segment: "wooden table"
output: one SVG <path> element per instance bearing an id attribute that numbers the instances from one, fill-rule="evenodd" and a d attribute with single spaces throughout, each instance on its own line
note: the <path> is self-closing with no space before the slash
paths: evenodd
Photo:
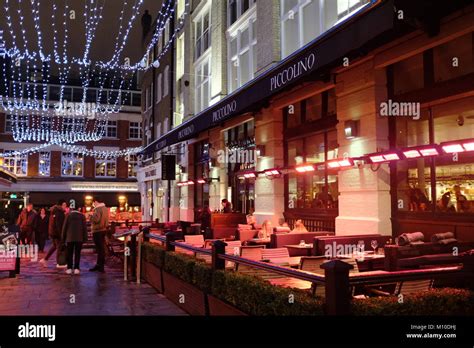
<path id="1" fill-rule="evenodd" d="M 337 258 L 350 258 L 355 259 L 358 264 L 361 265 L 364 271 L 372 271 L 376 269 L 383 269 L 383 266 L 385 255 L 381 254 L 376 254 L 364 252 L 362 255 L 352 254 L 346 254 L 336 255 Z"/>
<path id="2" fill-rule="evenodd" d="M 313 245 L 311 242 L 310 244 L 306 244 L 302 245 L 302 244 L 289 245 L 285 245 L 284 247 L 293 249 L 302 250 L 306 250 L 307 252 L 307 256 L 311 256 L 312 251 L 313 247 Z"/>

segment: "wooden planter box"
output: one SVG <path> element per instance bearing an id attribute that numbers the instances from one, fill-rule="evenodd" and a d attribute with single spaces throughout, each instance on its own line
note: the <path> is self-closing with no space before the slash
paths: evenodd
<path id="1" fill-rule="evenodd" d="M 207 314 L 206 307 L 206 297 L 203 291 L 200 290 L 194 286 L 185 282 L 178 278 L 168 273 L 163 271 L 163 277 L 164 295 L 174 303 L 191 315 L 203 316 Z"/>
<path id="2" fill-rule="evenodd" d="M 247 316 L 247 314 L 243 312 L 221 300 L 211 295 L 208 295 L 209 315 L 214 316 Z"/>
<path id="3" fill-rule="evenodd" d="M 150 262 L 144 261 L 142 263 L 142 277 L 154 288 L 155 288 L 158 292 L 163 293 L 164 291 L 163 287 L 162 272 L 161 268 L 160 268 Z"/>

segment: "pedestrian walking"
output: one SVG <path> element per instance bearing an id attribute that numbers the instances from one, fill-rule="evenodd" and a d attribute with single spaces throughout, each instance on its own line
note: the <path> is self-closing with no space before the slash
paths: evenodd
<path id="1" fill-rule="evenodd" d="M 77 275 L 80 274 L 80 261 L 82 246 L 85 241 L 87 241 L 87 228 L 85 216 L 77 210 L 71 207 L 70 210 L 65 219 L 62 231 L 62 243 L 66 245 L 67 255 L 67 268 L 66 273 L 71 274 L 73 273 Z"/>
<path id="2" fill-rule="evenodd" d="M 44 252 L 44 247 L 47 239 L 48 239 L 49 217 L 47 213 L 45 208 L 41 208 L 40 212 L 36 219 L 35 238 L 37 245 L 38 243 L 38 248 L 40 252 Z"/>
<path id="3" fill-rule="evenodd" d="M 50 214 L 48 230 L 49 235 L 52 240 L 52 245 L 44 259 L 41 259 L 40 262 L 45 266 L 47 261 L 51 256 L 56 251 L 57 268 L 66 268 L 65 251 L 61 242 L 62 228 L 64 223 L 67 204 L 64 199 L 59 200 L 57 205 L 53 206 L 50 210 Z"/>
<path id="4" fill-rule="evenodd" d="M 100 198 L 95 197 L 93 203 L 94 209 L 92 214 L 90 218 L 93 237 L 94 242 L 96 247 L 97 257 L 97 264 L 92 268 L 88 270 L 94 272 L 96 271 L 104 272 L 105 258 L 105 236 L 107 232 L 109 225 L 109 213 L 107 208 Z"/>
<path id="5" fill-rule="evenodd" d="M 20 239 L 23 244 L 34 244 L 34 235 L 36 224 L 36 220 L 37 214 L 33 207 L 33 203 L 28 203 L 26 207 L 21 212 L 19 216 L 17 221 L 17 225 L 19 225 L 20 229 Z"/>

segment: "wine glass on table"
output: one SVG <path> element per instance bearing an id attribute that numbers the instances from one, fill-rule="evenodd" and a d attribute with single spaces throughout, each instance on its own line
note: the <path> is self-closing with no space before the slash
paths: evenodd
<path id="1" fill-rule="evenodd" d="M 378 246 L 378 244 L 377 240 L 372 240 L 371 242 L 371 246 L 374 250 L 374 257 L 376 254 L 376 250 Z"/>

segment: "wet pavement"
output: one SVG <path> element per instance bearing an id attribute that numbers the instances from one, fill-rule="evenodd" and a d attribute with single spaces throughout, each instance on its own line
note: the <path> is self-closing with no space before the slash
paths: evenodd
<path id="1" fill-rule="evenodd" d="M 187 315 L 182 310 L 146 283 L 139 284 L 135 282 L 123 280 L 123 267 L 118 260 L 108 258 L 106 266 L 106 274 L 87 271 L 95 264 L 96 255 L 89 250 L 84 250 L 81 259 L 81 275 L 67 275 L 64 269 L 56 269 L 55 255 L 48 261 L 48 265 L 44 267 L 38 262 L 27 260 L 22 260 L 20 274 L 15 278 L 8 278 L 8 272 L 0 272 L 0 315 L 174 315 Z M 48 250 L 49 245 L 44 249 Z"/>

